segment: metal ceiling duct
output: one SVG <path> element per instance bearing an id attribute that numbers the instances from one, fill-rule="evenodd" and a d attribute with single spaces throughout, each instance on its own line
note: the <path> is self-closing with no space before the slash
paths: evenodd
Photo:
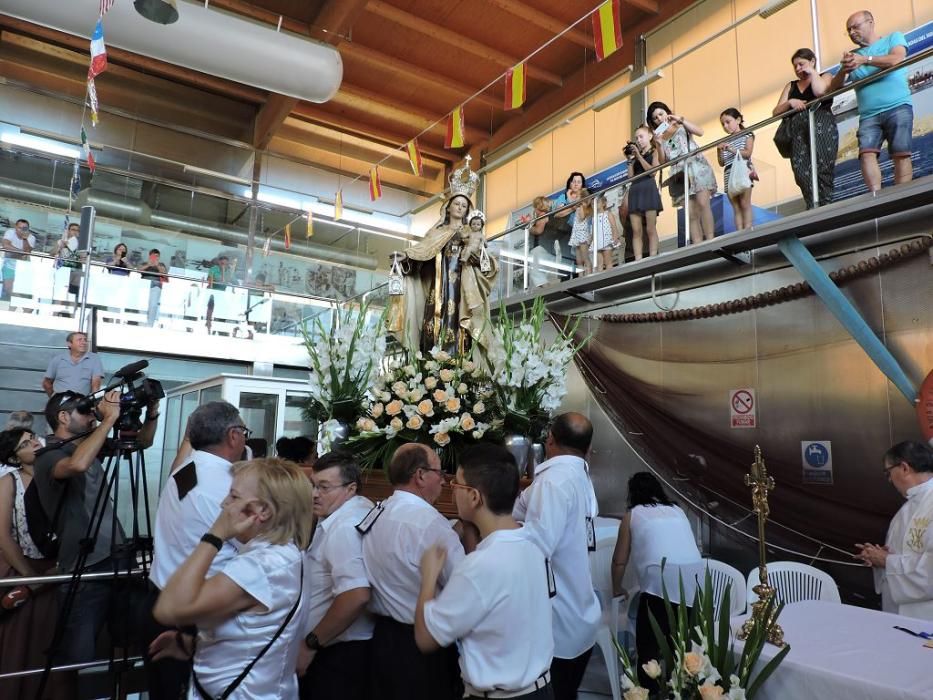
<path id="1" fill-rule="evenodd" d="M 86 189 L 80 192 L 74 206 L 78 207 L 89 204 L 95 207 L 100 216 L 111 217 L 132 223 L 186 232 L 218 240 L 224 244 L 246 246 L 248 242 L 248 234 L 243 229 L 167 212 L 153 211 L 145 202 L 126 198 L 110 192 Z M 368 270 L 377 269 L 378 261 L 373 255 L 312 243 L 295 237 L 288 252 L 295 255 L 312 257 L 317 261 Z M 0 196 L 27 202 L 64 209 L 68 208 L 68 194 L 50 191 L 47 187 L 0 178 Z M 272 250 L 285 252 L 283 237 L 275 237 L 272 242 Z M 264 241 L 263 237 L 257 237 L 259 245 Z"/>
<path id="2" fill-rule="evenodd" d="M 139 15 L 131 2 L 116 2 L 104 18 L 104 44 L 204 73 L 310 102 L 322 103 L 331 99 L 340 87 L 343 71 L 340 53 L 332 46 L 221 10 L 186 0 L 177 0 L 179 19 L 171 25 L 160 26 Z M 0 12 L 30 22 L 89 39 L 99 12 L 100 0 L 2 0 Z"/>

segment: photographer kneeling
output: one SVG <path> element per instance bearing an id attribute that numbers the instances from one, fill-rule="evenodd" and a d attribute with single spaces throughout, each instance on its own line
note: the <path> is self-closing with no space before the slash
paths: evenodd
<path id="1" fill-rule="evenodd" d="M 119 562 L 114 553 L 126 541 L 123 529 L 115 516 L 110 498 L 103 500 L 103 515 L 97 537 L 85 542 L 100 492 L 106 489 L 106 473 L 98 457 L 111 430 L 121 416 L 120 390 L 107 393 L 95 406 L 80 394 L 71 391 L 54 394 L 46 405 L 45 417 L 53 433 L 47 440 L 47 446 L 37 458 L 34 467 L 34 479 L 42 505 L 59 540 L 58 566 L 63 573 L 73 573 L 80 563 L 82 553 L 86 551 L 86 558 L 78 573 L 113 571 L 118 567 L 125 570 L 127 562 Z M 80 583 L 70 611 L 64 611 L 58 622 L 63 627 L 56 636 L 60 641 L 57 649 L 53 649 L 55 663 L 76 663 L 94 660 L 97 635 L 107 618 L 110 601 L 111 581 L 88 581 Z M 144 449 L 152 444 L 158 416 L 156 398 L 147 408 L 145 421 L 136 438 L 139 448 Z M 65 584 L 59 588 L 59 598 L 63 603 L 71 585 Z"/>

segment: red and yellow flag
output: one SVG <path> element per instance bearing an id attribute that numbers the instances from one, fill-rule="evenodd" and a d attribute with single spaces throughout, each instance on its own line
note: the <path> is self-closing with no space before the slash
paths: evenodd
<path id="1" fill-rule="evenodd" d="M 464 122 L 463 105 L 459 105 L 449 116 L 448 119 L 445 143 L 445 148 L 449 149 L 454 148 L 461 148 L 465 145 L 464 130 L 465 132 Z"/>
<path id="2" fill-rule="evenodd" d="M 378 165 L 370 169 L 370 179 L 369 190 L 371 201 L 375 201 L 382 197 L 382 190 L 381 183 L 378 171 Z"/>
<path id="3" fill-rule="evenodd" d="M 291 243 L 291 223 L 286 223 L 284 230 L 284 242 L 286 250 L 290 249 Z"/>
<path id="4" fill-rule="evenodd" d="M 519 108 L 526 101 L 526 63 L 521 63 L 507 71 L 505 81 L 505 110 L 510 110 Z"/>
<path id="5" fill-rule="evenodd" d="M 411 167 L 414 175 L 419 176 L 423 176 L 423 162 L 419 147 L 418 146 L 417 138 L 410 140 L 406 145 L 406 148 Z"/>
<path id="6" fill-rule="evenodd" d="M 334 217 L 335 221 L 341 220 L 343 211 L 342 194 L 342 190 L 338 190 L 335 195 L 334 210 Z"/>
<path id="7" fill-rule="evenodd" d="M 623 46 L 622 36 L 620 6 L 620 0 L 606 0 L 594 10 L 592 17 L 595 42 L 595 49 L 597 56 L 597 60 L 601 61 Z"/>
<path id="8" fill-rule="evenodd" d="M 307 238 L 311 238 L 313 235 L 313 216 L 312 211 L 308 210 L 307 213 L 307 225 L 306 234 Z"/>

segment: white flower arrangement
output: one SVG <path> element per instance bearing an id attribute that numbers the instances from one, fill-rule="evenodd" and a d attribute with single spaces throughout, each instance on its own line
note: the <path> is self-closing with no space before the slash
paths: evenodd
<path id="1" fill-rule="evenodd" d="M 399 445 L 405 442 L 420 442 L 438 449 L 447 468 L 454 466 L 456 451 L 461 447 L 481 439 L 490 431 L 502 425 L 495 411 L 495 395 L 488 375 L 474 363 L 462 357 L 454 357 L 439 348 L 434 348 L 425 356 L 420 352 L 410 355 L 404 363 L 390 368 L 374 381 L 367 394 L 363 410 L 355 425 L 356 433 L 350 441 L 358 451 L 362 465 L 369 466 L 386 463 Z"/>
<path id="2" fill-rule="evenodd" d="M 557 339 L 552 343 L 545 346 L 541 334 L 546 312 L 543 302 L 539 296 L 529 310 L 523 307 L 521 318 L 517 320 L 511 318 L 502 310 L 491 327 L 489 345 L 484 354 L 505 418 L 507 428 L 521 432 L 530 432 L 534 438 L 559 408 L 566 394 L 567 367 L 588 338 L 576 345 L 574 339 L 580 321 L 557 328 Z"/>
<path id="3" fill-rule="evenodd" d="M 374 321 L 368 311 L 368 304 L 356 309 L 347 309 L 344 313 L 335 312 L 330 329 L 326 329 L 319 319 L 315 319 L 310 330 L 303 328 L 304 341 L 309 357 L 309 400 L 304 412 L 306 419 L 314 418 L 322 423 L 320 450 L 327 451 L 339 424 L 351 422 L 359 414 L 378 363 L 385 354 L 386 344 L 384 328 L 384 314 Z"/>
<path id="4" fill-rule="evenodd" d="M 755 676 L 753 672 L 771 628 L 776 623 L 782 607 L 770 603 L 763 618 L 769 621 L 767 625 L 756 625 L 746 641 L 740 656 L 736 661 L 728 615 L 715 619 L 714 595 L 710 574 L 707 570 L 704 586 L 698 587 L 692 608 L 680 605 L 675 613 L 664 589 L 665 606 L 668 610 L 671 634 L 668 640 L 652 614 L 650 621 L 664 658 L 645 660 L 640 667 L 646 676 L 656 682 L 660 689 L 654 693 L 640 685 L 638 675 L 625 649 L 616 640 L 615 644 L 622 663 L 621 685 L 624 700 L 647 700 L 651 697 L 679 700 L 751 700 L 767 679 L 777 668 L 791 648 L 785 645 Z M 728 584 L 719 608 L 728 611 L 731 588 Z"/>

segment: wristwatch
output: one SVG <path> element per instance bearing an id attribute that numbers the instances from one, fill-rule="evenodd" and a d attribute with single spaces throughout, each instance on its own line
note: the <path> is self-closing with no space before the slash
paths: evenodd
<path id="1" fill-rule="evenodd" d="M 305 643 L 308 648 L 312 651 L 318 651 L 322 646 L 316 634 L 312 630 L 305 638 Z"/>
<path id="2" fill-rule="evenodd" d="M 873 61 L 873 57 L 874 56 L 871 55 L 867 56 L 867 61 L 868 63 L 872 63 Z"/>

